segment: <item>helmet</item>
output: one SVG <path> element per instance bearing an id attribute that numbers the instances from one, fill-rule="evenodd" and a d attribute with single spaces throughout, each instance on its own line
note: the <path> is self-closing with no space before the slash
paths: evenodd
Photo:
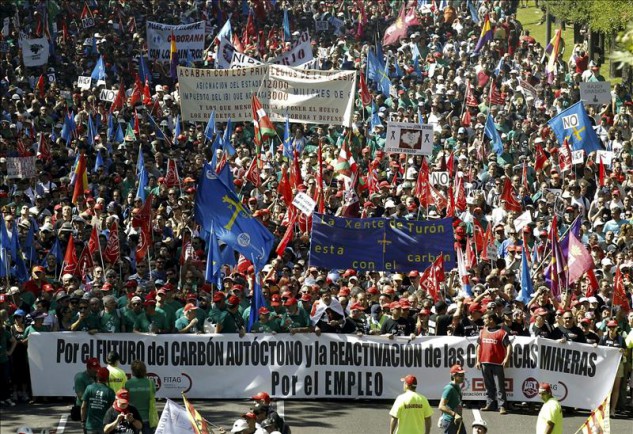
<path id="1" fill-rule="evenodd" d="M 26 426 L 21 426 L 21 427 L 17 429 L 16 434 L 34 434 L 33 430 L 30 427 Z"/>
<path id="2" fill-rule="evenodd" d="M 472 423 L 471 427 L 480 426 L 486 429 L 487 432 L 488 428 L 487 423 L 485 420 L 481 419 L 475 419 Z"/>

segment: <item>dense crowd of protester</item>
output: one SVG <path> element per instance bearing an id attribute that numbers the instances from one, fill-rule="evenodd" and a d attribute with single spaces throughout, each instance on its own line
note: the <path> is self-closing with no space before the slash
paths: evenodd
<path id="1" fill-rule="evenodd" d="M 497 260 L 475 257 L 465 276 L 447 269 L 439 297 L 433 298 L 420 280 L 422 270 L 400 273 L 321 269 L 309 265 L 309 225 L 299 220 L 293 238 L 280 256 L 273 251 L 261 276 L 266 306 L 260 308 L 252 333 L 351 333 L 394 336 L 480 335 L 483 314 L 492 315 L 511 336 L 531 336 L 620 347 L 624 354 L 618 374 L 619 412 L 631 404 L 626 387 L 631 379 L 632 313 L 613 303 L 614 277 L 618 269 L 630 307 L 633 230 L 633 104 L 629 87 L 618 84 L 612 87 L 612 103 L 586 107 L 603 148 L 614 153 L 610 165 L 599 179 L 600 166 L 593 153 L 564 173 L 559 167 L 559 145 L 547 121 L 579 100 L 579 83 L 604 80 L 599 64 L 589 58 L 586 42 L 561 50 L 553 76 L 546 71 L 545 49 L 516 20 L 517 1 L 448 1 L 445 8 L 416 9 L 418 23 L 397 44 L 382 47 L 391 69 L 392 92 L 385 96 L 369 81 L 374 112 L 357 97 L 352 126 L 293 124 L 294 141 L 303 149 L 299 157 L 301 183 L 292 187 L 313 197 L 323 192 L 325 213 L 339 216 L 426 219 L 444 217 L 450 211 L 437 200 L 423 207 L 415 184 L 424 161 L 434 170 L 463 175 L 467 199 L 453 213 L 456 248 L 465 250 L 479 227 L 494 234 Z M 138 123 L 137 136 L 115 144 L 107 133 L 109 104 L 99 99 L 100 88 L 78 89 L 77 77 L 90 75 L 100 56 L 104 58 L 108 89 L 122 84 L 130 95 L 139 68 L 139 56 L 146 55 L 145 22 L 152 21 L 175 24 L 206 20 L 208 55 L 195 67 L 214 68 L 214 37 L 230 15 L 234 34 L 242 35 L 250 4 L 259 38 L 244 46 L 246 54 L 265 61 L 287 50 L 282 31 L 283 8 L 287 7 L 293 32 L 309 30 L 320 69 L 366 69 L 367 55 L 399 13 L 401 2 L 263 1 L 153 1 L 87 2 L 96 25 L 84 29 L 74 1 L 51 1 L 1 2 L 8 50 L 0 63 L 2 107 L 0 134 L 0 170 L 7 175 L 7 158 L 37 155 L 35 178 L 2 178 L 0 201 L 7 238 L 18 236 L 28 275 L 20 275 L 9 248 L 3 247 L 4 271 L 0 296 L 0 319 L 5 326 L 0 334 L 0 400 L 4 406 L 31 399 L 26 347 L 32 332 L 71 331 L 94 333 L 245 333 L 249 321 L 254 269 L 245 261 L 223 268 L 221 283 L 205 281 L 206 244 L 194 220 L 196 185 L 203 164 L 212 157 L 203 122 L 184 124 L 174 136 L 180 105 L 178 85 L 170 76 L 169 64 L 149 61 L 153 94 L 149 105 L 124 105 L 112 115 L 124 125 Z M 280 241 L 286 230 L 287 206 L 279 192 L 280 176 L 293 162 L 283 157 L 283 146 L 262 146 L 261 184 L 257 187 L 244 178 L 255 153 L 252 122 L 237 123 L 230 140 L 237 153 L 226 159 L 243 203 Z M 587 276 L 555 295 L 544 277 L 548 236 L 555 213 L 561 237 L 578 217 L 581 222 L 580 237 L 593 258 L 595 279 Z M 434 125 L 434 153 L 424 159 L 384 152 L 387 121 L 418 122 Z M 135 255 L 140 233 L 133 221 L 144 203 L 137 193 L 137 163 L 139 151 L 144 157 L 151 203 L 152 246 L 140 262 Z M 349 137 L 361 180 L 371 172 L 377 183 L 357 182 L 357 203 L 348 204 L 336 167 L 343 138 Z M 34 36 L 49 33 L 55 42 L 47 67 L 27 68 L 21 63 L 19 35 Z M 63 254 L 72 236 L 78 258 L 87 246 L 95 227 L 99 242 L 93 268 L 74 274 L 64 273 Z M 85 154 L 89 186 L 73 203 L 73 165 L 78 154 Z M 535 290 L 529 301 L 521 298 L 521 258 L 530 251 L 531 277 Z M 113 222 L 117 222 L 121 257 L 115 264 L 102 260 Z M 503 152 L 493 153 L 484 129 L 489 114 L 503 142 Z M 488 16 L 494 37 L 475 55 L 481 24 Z M 521 211 L 505 211 L 504 180 L 509 179 Z M 64 117 L 72 111 L 78 132 L 68 143 L 61 137 Z M 166 184 L 168 160 L 177 163 L 178 185 Z M 86 135 L 89 117 L 97 121 L 98 139 L 90 145 Z M 514 219 L 529 210 L 533 221 L 517 232 Z M 326 31 L 315 31 L 315 20 L 327 22 Z M 322 185 L 317 185 L 319 160 L 322 164 Z M 150 111 L 160 130 L 148 120 Z M 491 102 L 491 89 L 499 92 Z"/>

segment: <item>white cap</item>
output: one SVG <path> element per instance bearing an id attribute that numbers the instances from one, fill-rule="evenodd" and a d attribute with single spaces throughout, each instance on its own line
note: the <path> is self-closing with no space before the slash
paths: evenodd
<path id="1" fill-rule="evenodd" d="M 235 421 L 231 430 L 231 433 L 235 433 L 240 432 L 246 429 L 248 429 L 248 423 L 243 419 L 239 419 Z"/>

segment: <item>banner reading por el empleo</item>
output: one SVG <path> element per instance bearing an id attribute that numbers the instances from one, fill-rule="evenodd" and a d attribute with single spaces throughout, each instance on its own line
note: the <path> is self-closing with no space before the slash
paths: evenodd
<path id="1" fill-rule="evenodd" d="M 251 102 L 253 94 L 257 94 L 267 115 L 275 122 L 284 122 L 287 115 L 292 122 L 314 124 L 350 125 L 353 109 L 356 73 L 352 71 L 324 71 L 299 69 L 281 65 L 260 65 L 248 68 L 224 69 L 203 69 L 178 67 L 178 79 L 183 121 L 207 122 L 211 111 L 215 111 L 216 121 L 226 122 L 229 118 L 234 122 L 253 121 Z"/>
<path id="2" fill-rule="evenodd" d="M 108 352 L 115 350 L 121 355 L 121 369 L 130 374 L 130 363 L 138 358 L 146 364 L 149 378 L 156 383 L 157 397 L 179 398 L 182 392 L 192 399 L 243 399 L 263 390 L 277 398 L 292 399 L 335 398 L 392 399 L 402 391 L 401 377 L 412 373 L 418 377 L 418 391 L 430 399 L 439 399 L 444 386 L 450 381 L 449 367 L 458 362 L 467 370 L 462 392 L 465 400 L 484 399 L 485 391 L 481 371 L 476 369 L 476 339 L 445 336 L 390 339 L 383 337 L 329 334 L 316 335 L 312 334 L 248 334 L 241 338 L 237 335 L 188 335 L 90 334 L 83 332 L 58 332 L 54 333 L 35 333 L 29 336 L 29 361 L 34 396 L 74 396 L 73 379 L 76 373 L 85 370 L 85 361 L 90 357 L 97 357 L 104 366 Z M 517 337 L 512 339 L 513 349 L 510 366 L 506 371 L 506 390 L 510 401 L 539 401 L 538 382 L 550 382 L 555 395 L 563 405 L 586 409 L 595 408 L 611 389 L 621 355 L 617 349 L 572 343 L 561 344 L 555 341 L 539 338 Z"/>
<path id="3" fill-rule="evenodd" d="M 406 272 L 414 270 L 423 270 L 432 264 L 439 255 L 443 256 L 446 270 L 455 267 L 454 237 L 451 219 L 443 219 L 423 221 L 416 221 L 401 219 L 369 218 L 359 219 L 337 217 L 315 213 L 313 217 L 309 263 L 313 266 L 336 269 L 350 268 L 361 271 L 379 271 Z"/>

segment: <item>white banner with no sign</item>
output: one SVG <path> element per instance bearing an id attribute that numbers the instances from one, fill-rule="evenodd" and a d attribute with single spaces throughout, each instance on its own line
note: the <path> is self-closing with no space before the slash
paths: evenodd
<path id="1" fill-rule="evenodd" d="M 418 123 L 392 122 L 387 123 L 387 134 L 385 146 L 386 153 L 400 153 L 418 155 L 431 155 L 433 148 L 433 125 L 422 125 Z"/>

